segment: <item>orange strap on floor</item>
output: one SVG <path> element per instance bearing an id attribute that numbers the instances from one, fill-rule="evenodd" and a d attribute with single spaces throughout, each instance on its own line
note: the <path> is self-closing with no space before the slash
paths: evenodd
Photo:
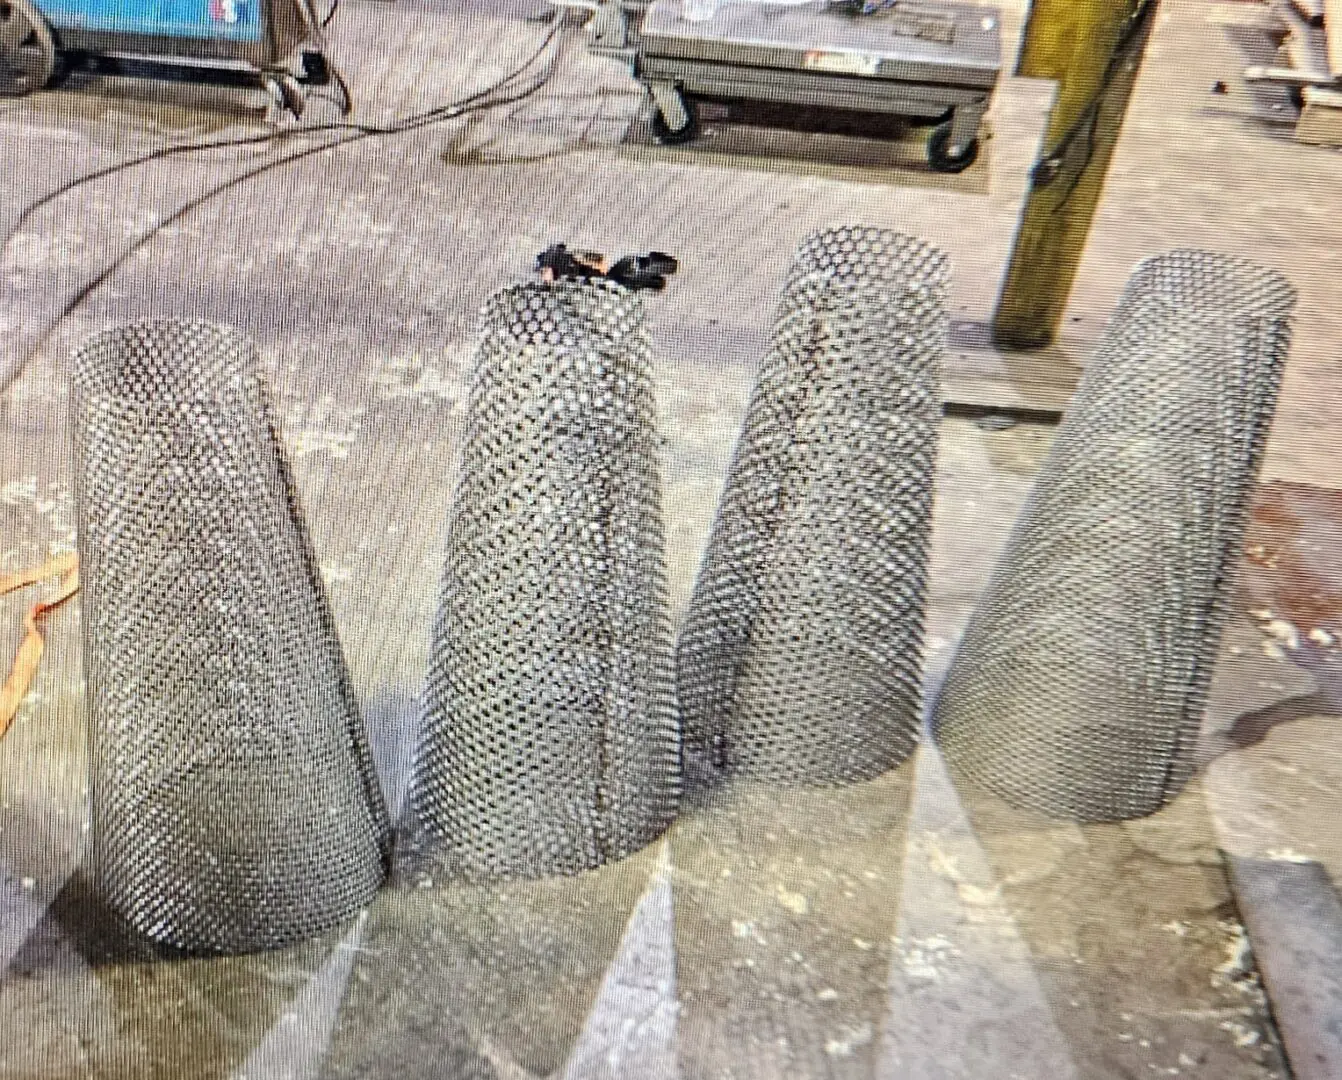
<path id="1" fill-rule="evenodd" d="M 79 590 L 78 558 L 74 552 L 51 558 L 43 565 L 0 578 L 0 596 L 61 574 L 65 576 L 58 593 L 50 599 L 33 605 L 25 619 L 27 634 L 19 649 L 12 668 L 0 691 L 0 739 L 6 734 L 34 678 L 44 650 L 44 640 L 38 626 L 38 620 L 61 605 Z"/>

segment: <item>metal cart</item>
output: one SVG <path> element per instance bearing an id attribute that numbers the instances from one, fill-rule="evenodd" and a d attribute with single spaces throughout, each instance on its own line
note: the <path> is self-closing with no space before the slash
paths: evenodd
<path id="1" fill-rule="evenodd" d="M 604 0 L 590 26 L 593 49 L 626 59 L 655 102 L 654 133 L 662 143 L 686 143 L 698 135 L 697 104 L 701 101 L 757 101 L 939 121 L 928 142 L 928 162 L 934 170 L 958 173 L 977 159 L 979 128 L 1001 68 L 1000 14 L 997 8 L 950 3 L 893 3 L 871 14 L 856 13 L 851 4 L 818 2 L 799 6 L 749 2 L 725 3 L 709 18 L 697 22 L 683 17 L 681 0 L 654 0 L 650 3 Z"/>

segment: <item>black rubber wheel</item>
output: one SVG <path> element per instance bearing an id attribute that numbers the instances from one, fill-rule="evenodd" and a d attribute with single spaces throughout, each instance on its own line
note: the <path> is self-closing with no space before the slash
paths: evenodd
<path id="1" fill-rule="evenodd" d="M 0 0 L 0 96 L 13 96 L 31 93 L 45 86 L 53 74 L 56 58 L 54 39 L 43 15 L 30 0 Z"/>
<path id="2" fill-rule="evenodd" d="M 958 155 L 952 155 L 949 151 L 952 127 L 950 122 L 945 122 L 937 127 L 930 136 L 927 149 L 927 156 L 930 167 L 935 171 L 943 173 L 959 173 L 971 166 L 978 158 L 980 143 L 976 136 Z"/>
<path id="3" fill-rule="evenodd" d="M 697 106 L 695 100 L 682 95 L 681 101 L 687 117 L 686 123 L 679 129 L 671 129 L 659 108 L 654 110 L 651 123 L 653 134 L 657 142 L 666 145 L 680 145 L 690 142 L 699 135 L 699 123 Z"/>
<path id="4" fill-rule="evenodd" d="M 61 51 L 57 51 L 54 58 L 52 72 L 44 88 L 50 90 L 61 88 L 72 76 L 80 70 L 80 63 L 78 57 Z"/>

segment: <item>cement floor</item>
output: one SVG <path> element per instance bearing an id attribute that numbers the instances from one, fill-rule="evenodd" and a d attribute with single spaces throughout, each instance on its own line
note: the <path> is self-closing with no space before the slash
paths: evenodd
<path id="1" fill-rule="evenodd" d="M 1284 269 L 1302 292 L 1290 367 L 1269 448 L 1245 573 L 1207 724 L 1205 775 L 1166 812 L 1144 823 L 1085 830 L 1017 820 L 1000 806 L 958 797 L 931 749 L 871 788 L 778 809 L 775 829 L 756 836 L 747 804 L 690 815 L 661 846 L 582 879 L 476 891 L 416 881 L 386 892 L 358 922 L 320 942 L 255 959 L 157 964 L 107 960 L 90 943 L 79 914 L 86 785 L 77 606 L 53 620 L 45 666 L 0 755 L 0 1076 L 425 1077 L 1078 1077 L 1287 1075 L 1219 849 L 1288 869 L 1315 862 L 1342 881 L 1336 809 L 1342 652 L 1309 639 L 1314 628 L 1342 636 L 1342 540 L 1331 435 L 1342 407 L 1328 377 L 1342 331 L 1330 294 L 1342 227 L 1325 194 L 1342 180 L 1342 154 L 1293 143 L 1236 77 L 1255 39 L 1241 27 L 1256 5 L 1175 0 L 1163 7 L 1059 347 L 1026 358 L 958 344 L 948 358 L 948 395 L 1009 405 L 1062 402 L 1135 260 L 1184 243 L 1238 252 Z M 924 234 L 952 254 L 958 342 L 989 317 L 1048 102 L 1048 87 L 1008 78 L 992 117 L 993 142 L 978 172 L 945 184 L 903 165 L 865 172 L 652 152 L 624 144 L 640 98 L 621 70 L 568 47 L 546 92 L 512 111 L 310 157 L 225 194 L 163 229 L 46 336 L 53 318 L 92 276 L 193 195 L 266 159 L 262 150 L 229 150 L 150 164 L 92 185 L 25 222 L 4 251 L 0 325 L 7 390 L 0 407 L 0 570 L 28 565 L 73 542 L 64 358 L 81 337 L 112 322 L 168 314 L 230 321 L 260 342 L 340 632 L 389 793 L 401 795 L 455 474 L 474 313 L 490 290 L 526 275 L 533 254 L 554 240 L 607 249 L 665 248 L 682 258 L 682 273 L 652 306 L 673 610 L 683 612 L 788 258 L 813 227 L 852 219 Z M 333 37 L 367 119 L 385 119 L 485 84 L 525 56 L 541 32 L 521 8 L 347 1 Z M 13 180 L 0 193 L 0 223 L 69 176 L 179 137 L 255 129 L 254 107 L 103 84 L 0 106 L 0 136 Z M 948 419 L 939 451 L 928 678 L 936 680 L 1052 438 L 1047 427 L 993 431 Z M 17 648 L 24 597 L 3 600 L 0 657 Z M 1325 1023 L 1302 1036 L 1333 1053 Z"/>

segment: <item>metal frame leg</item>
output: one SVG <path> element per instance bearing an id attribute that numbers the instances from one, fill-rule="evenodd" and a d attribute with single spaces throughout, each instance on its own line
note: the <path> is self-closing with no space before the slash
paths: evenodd
<path id="1" fill-rule="evenodd" d="M 986 102 L 973 105 L 957 106 L 953 111 L 951 121 L 951 135 L 947 149 L 951 155 L 958 157 L 964 154 L 972 142 L 977 138 L 983 117 L 986 112 Z"/>
<path id="2" fill-rule="evenodd" d="M 668 128 L 672 131 L 682 131 L 690 122 L 690 115 L 680 90 L 674 83 L 667 81 L 654 81 L 647 84 L 650 95 L 656 107 L 661 114 Z"/>

